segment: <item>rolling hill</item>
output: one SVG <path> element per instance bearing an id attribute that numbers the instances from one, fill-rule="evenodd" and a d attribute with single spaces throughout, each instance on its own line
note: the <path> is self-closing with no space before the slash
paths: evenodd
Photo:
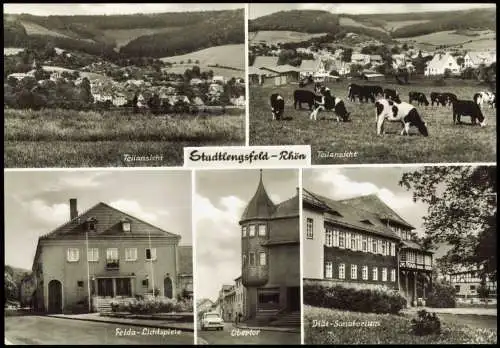
<path id="1" fill-rule="evenodd" d="M 105 52 L 111 55 L 118 51 L 122 56 L 132 57 L 147 56 L 156 58 L 184 54 L 215 46 L 230 44 L 243 44 L 245 40 L 244 27 L 244 10 L 184 12 L 152 14 L 77 16 L 37 16 L 24 14 L 16 15 L 10 14 L 4 15 L 4 47 L 43 47 L 49 42 L 58 47 L 68 50 L 76 50 L 96 55 Z"/>
<path id="2" fill-rule="evenodd" d="M 241 53 L 245 51 L 244 44 L 235 44 L 231 45 L 225 45 L 212 47 L 187 54 L 161 58 L 162 61 L 178 64 L 181 62 L 188 63 L 189 60 L 193 63 L 199 61 L 198 65 L 201 67 L 207 67 L 210 65 L 217 65 L 238 69 L 244 71 L 245 69 L 245 56 Z"/>
<path id="3" fill-rule="evenodd" d="M 300 42 L 308 40 L 315 37 L 320 37 L 326 35 L 326 33 L 312 33 L 314 34 L 292 31 L 260 31 L 252 33 L 249 37 L 249 42 L 264 42 L 273 44 L 279 42 L 283 43 Z"/>

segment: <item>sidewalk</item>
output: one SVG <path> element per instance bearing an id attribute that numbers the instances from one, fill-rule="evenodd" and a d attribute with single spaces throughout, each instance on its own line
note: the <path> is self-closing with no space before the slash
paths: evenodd
<path id="1" fill-rule="evenodd" d="M 57 314 L 47 315 L 50 317 L 60 318 L 64 319 L 77 320 L 99 322 L 109 323 L 114 324 L 119 324 L 130 325 L 154 328 L 161 328 L 165 329 L 178 330 L 190 332 L 194 332 L 194 328 L 192 323 L 180 323 L 169 321 L 145 319 L 136 319 L 120 318 L 100 316 L 99 313 L 91 313 L 87 314 L 67 314 Z"/>
<path id="2" fill-rule="evenodd" d="M 300 328 L 279 327 L 269 326 L 260 327 L 258 326 L 252 326 L 246 323 L 239 323 L 237 324 L 233 323 L 233 326 L 240 329 L 250 329 L 254 330 L 271 331 L 280 332 L 297 333 L 301 333 L 301 332 Z"/>
<path id="3" fill-rule="evenodd" d="M 497 316 L 497 308 L 479 308 L 481 307 L 475 308 L 440 308 L 418 307 L 410 307 L 403 311 L 409 313 L 415 313 L 420 310 L 424 309 L 429 312 L 434 312 L 440 314 L 470 315 Z"/>

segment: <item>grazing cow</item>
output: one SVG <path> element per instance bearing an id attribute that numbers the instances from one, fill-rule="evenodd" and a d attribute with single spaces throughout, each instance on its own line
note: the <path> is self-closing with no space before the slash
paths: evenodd
<path id="1" fill-rule="evenodd" d="M 496 100 L 495 101 L 496 97 L 495 93 L 482 91 L 475 94 L 474 94 L 473 98 L 474 102 L 480 106 L 482 109 L 483 104 L 485 103 L 489 105 L 491 109 L 495 106 Z"/>
<path id="2" fill-rule="evenodd" d="M 381 86 L 375 85 L 365 85 L 364 87 L 369 91 L 367 92 L 371 94 L 375 97 L 380 96 L 378 95 L 383 96 L 384 94 L 383 89 Z"/>
<path id="3" fill-rule="evenodd" d="M 353 102 L 355 102 L 357 96 L 360 102 L 371 100 L 371 102 L 375 102 L 375 97 L 374 90 L 376 90 L 378 86 L 367 86 L 354 84 L 350 84 L 348 88 L 348 99 Z"/>
<path id="4" fill-rule="evenodd" d="M 454 102 L 458 100 L 458 96 L 452 93 L 443 93 L 441 94 L 445 97 L 446 103 L 446 105 L 449 106 L 453 104 Z"/>
<path id="5" fill-rule="evenodd" d="M 384 98 L 394 100 L 394 101 L 399 103 L 401 102 L 399 99 L 399 95 L 397 91 L 393 89 L 384 89 L 383 94 Z"/>
<path id="6" fill-rule="evenodd" d="M 277 93 L 275 93 L 271 95 L 270 100 L 272 115 L 272 119 L 275 120 L 279 120 L 282 118 L 284 110 L 284 100 L 283 96 Z"/>
<path id="7" fill-rule="evenodd" d="M 479 106 L 475 101 L 467 100 L 458 100 L 453 103 L 453 124 L 461 124 L 461 119 L 460 121 L 461 116 L 471 116 L 471 124 L 476 124 L 476 120 L 480 122 L 480 126 L 483 127 L 486 125 L 486 120 Z"/>
<path id="8" fill-rule="evenodd" d="M 320 110 L 334 111 L 337 117 L 336 118 L 337 122 L 340 122 L 340 117 L 344 123 L 349 121 L 350 112 L 347 112 L 344 102 L 339 98 L 332 96 L 329 89 L 325 88 L 321 90 L 321 94 L 315 96 L 315 108 L 310 115 L 310 119 L 316 120 L 318 114 Z"/>
<path id="9" fill-rule="evenodd" d="M 431 106 L 435 106 L 434 105 L 435 102 L 437 106 L 442 105 L 442 106 L 446 106 L 447 102 L 447 100 L 446 96 L 442 93 L 435 92 L 431 92 L 430 95 L 431 102 Z"/>
<path id="10" fill-rule="evenodd" d="M 410 126 L 415 126 L 423 136 L 428 137 L 428 130 L 426 125 L 414 106 L 406 102 L 396 103 L 391 100 L 385 99 L 380 99 L 375 103 L 376 109 L 377 135 L 383 135 L 383 125 L 386 120 L 393 122 L 400 122 L 403 124 L 403 128 L 400 135 L 409 135 Z"/>
<path id="11" fill-rule="evenodd" d="M 419 106 L 422 105 L 429 106 L 429 102 L 426 97 L 424 93 L 418 92 L 409 92 L 409 101 L 410 105 L 413 101 L 416 101 Z"/>
<path id="12" fill-rule="evenodd" d="M 314 103 L 315 99 L 315 95 L 314 92 L 307 90 L 295 90 L 294 95 L 294 108 L 297 109 L 297 104 L 301 109 L 302 107 L 302 103 L 307 103 L 309 107 L 310 110 L 313 110 Z"/>

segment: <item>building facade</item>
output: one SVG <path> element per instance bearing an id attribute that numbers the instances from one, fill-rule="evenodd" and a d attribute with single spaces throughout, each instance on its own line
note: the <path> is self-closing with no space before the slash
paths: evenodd
<path id="1" fill-rule="evenodd" d="M 53 231 L 39 238 L 32 269 L 34 281 L 36 284 L 34 308 L 39 311 L 55 313 L 81 311 L 97 311 L 109 308 L 111 301 L 122 301 L 155 295 L 170 298 L 176 298 L 179 291 L 179 246 L 180 236 L 163 230 L 101 202 L 79 215 L 77 209 L 77 199 L 71 199 L 69 221 Z"/>
<path id="2" fill-rule="evenodd" d="M 478 290 L 481 285 L 481 273 L 478 268 L 466 267 L 459 267 L 462 268 L 446 275 L 445 278 L 456 290 L 456 296 L 458 300 L 479 299 L 480 297 Z M 485 278 L 485 284 L 489 291 L 489 296 L 487 298 L 496 299 L 497 295 L 497 283 L 493 279 L 493 277 L 487 276 Z"/>
<path id="3" fill-rule="evenodd" d="M 318 283 L 329 286 L 339 285 L 356 288 L 376 288 L 398 290 L 410 304 L 416 304 L 418 298 L 424 298 L 431 288 L 432 254 L 422 249 L 412 238 L 413 227 L 399 216 L 376 196 L 372 195 L 359 197 L 339 202 L 304 189 L 303 200 L 304 283 Z"/>
<path id="4" fill-rule="evenodd" d="M 242 271 L 241 282 L 246 290 L 246 306 L 245 313 L 247 319 L 263 319 L 282 314 L 294 312 L 300 312 L 300 248 L 299 203 L 298 192 L 293 198 L 275 205 L 267 194 L 263 183 L 262 170 L 256 192 L 248 204 L 240 220 L 242 244 Z"/>

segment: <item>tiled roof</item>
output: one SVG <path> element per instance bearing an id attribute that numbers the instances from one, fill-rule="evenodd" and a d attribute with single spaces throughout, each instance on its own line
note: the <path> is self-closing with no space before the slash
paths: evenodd
<path id="1" fill-rule="evenodd" d="M 303 60 L 301 61 L 300 70 L 303 71 L 315 71 L 317 66 L 317 62 L 314 60 Z"/>
<path id="2" fill-rule="evenodd" d="M 253 65 L 252 66 L 256 68 L 268 67 L 269 68 L 275 67 L 278 65 L 278 61 L 279 57 L 273 56 L 257 56 L 254 61 Z"/>
<path id="3" fill-rule="evenodd" d="M 243 221 L 251 219 L 270 218 L 274 213 L 276 208 L 274 204 L 269 197 L 267 193 L 263 184 L 262 177 L 262 171 L 261 174 L 256 192 L 250 201 L 245 209 L 243 214 L 240 220 Z"/>
<path id="4" fill-rule="evenodd" d="M 100 202 L 79 216 L 57 228 L 53 231 L 41 237 L 40 240 L 77 239 L 85 238 L 86 229 L 85 222 L 93 218 L 97 220 L 94 231 L 88 233 L 89 238 L 96 237 L 109 237 L 113 236 L 120 237 L 126 236 L 135 237 L 159 237 L 180 239 L 180 236 L 163 230 L 151 224 L 130 215 L 110 206 L 106 203 Z M 131 232 L 122 232 L 121 223 L 122 219 L 128 219 L 131 223 Z"/>
<path id="5" fill-rule="evenodd" d="M 276 208 L 272 216 L 273 218 L 292 217 L 298 217 L 299 215 L 299 197 L 297 193 L 295 196 L 291 198 L 276 205 Z"/>
<path id="6" fill-rule="evenodd" d="M 402 240 L 403 247 L 407 247 L 406 248 L 419 250 L 426 251 L 430 253 L 432 252 L 430 251 L 424 250 L 421 245 L 420 245 L 414 241 L 408 240 Z"/>
<path id="7" fill-rule="evenodd" d="M 182 275 L 192 275 L 193 273 L 192 252 L 192 246 L 178 246 L 178 273 Z"/>

